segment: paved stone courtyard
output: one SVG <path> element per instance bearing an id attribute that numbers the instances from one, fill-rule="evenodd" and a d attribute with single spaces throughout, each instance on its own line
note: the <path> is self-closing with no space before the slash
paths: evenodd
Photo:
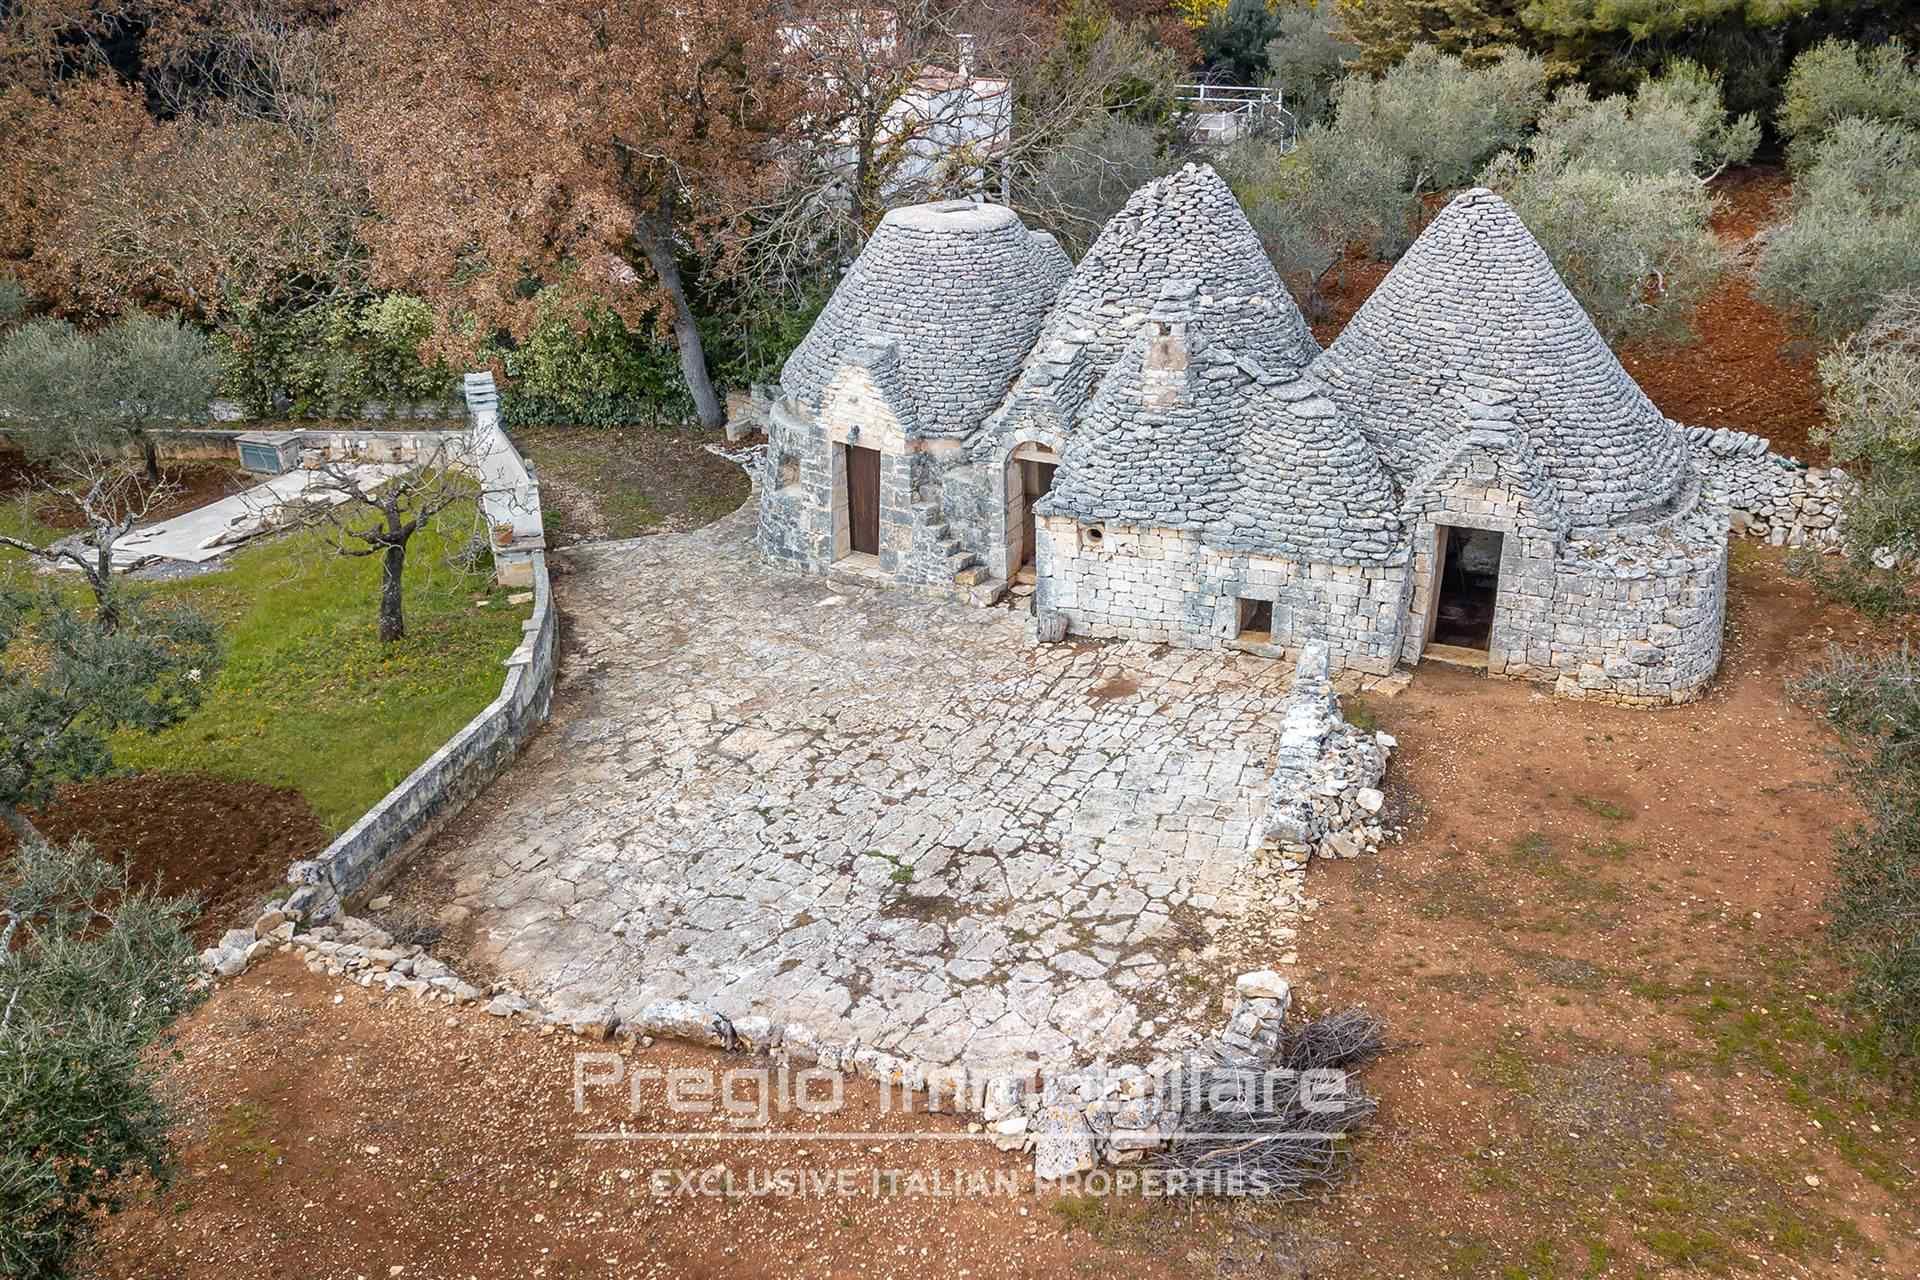
<path id="1" fill-rule="evenodd" d="M 1020 614 L 775 573 L 752 560 L 750 511 L 698 532 L 576 550 L 557 590 L 572 632 L 556 722 L 481 807 L 484 817 L 422 858 L 475 931 L 474 953 L 545 1004 L 633 1011 L 650 999 L 691 999 L 736 1018 L 756 1013 L 937 1065 L 1138 1058 L 1218 1026 L 1223 930 L 1258 903 L 1263 964 L 1282 959 L 1300 892 L 1300 873 L 1246 847 L 1267 786 L 1289 667 L 1246 655 L 1155 649 L 1139 644 L 1027 647 Z"/>

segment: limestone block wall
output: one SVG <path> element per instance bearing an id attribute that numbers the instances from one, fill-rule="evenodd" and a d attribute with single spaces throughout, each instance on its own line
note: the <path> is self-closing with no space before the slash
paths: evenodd
<path id="1" fill-rule="evenodd" d="M 1555 568 L 1551 648 L 1557 693 L 1571 697 L 1650 705 L 1686 702 L 1698 696 L 1717 668 L 1722 646 L 1728 557 L 1725 512 L 1706 506 L 1660 527 L 1616 534 L 1603 540 L 1571 540 Z"/>
<path id="2" fill-rule="evenodd" d="M 1550 645 L 1556 565 L 1563 519 L 1549 494 L 1539 486 L 1524 456 L 1510 451 L 1524 443 L 1510 437 L 1483 446 L 1472 436 L 1448 469 L 1457 477 L 1447 484 L 1434 483 L 1416 492 L 1408 510 L 1414 521 L 1410 601 L 1402 655 L 1410 663 L 1419 661 L 1434 621 L 1444 557 L 1441 527 L 1496 531 L 1502 534 L 1499 586 L 1488 651 L 1489 674 L 1528 677 L 1553 666 Z"/>
<path id="3" fill-rule="evenodd" d="M 769 443 L 755 487 L 759 502 L 756 542 L 762 555 L 781 566 L 803 572 L 824 573 L 834 558 L 834 456 L 823 429 L 810 420 L 792 413 L 785 402 L 778 403 L 769 415 L 767 429 Z"/>
<path id="4" fill-rule="evenodd" d="M 1279 656 L 1317 639 L 1326 641 L 1334 664 L 1381 675 L 1393 669 L 1410 588 L 1406 563 L 1360 566 L 1305 563 L 1269 556 L 1219 552 L 1202 544 L 1200 532 L 1082 523 L 1061 515 L 1037 519 L 1038 609 L 1063 615 L 1068 635 L 1133 639 L 1198 648 L 1245 647 Z M 1271 602 L 1271 629 L 1264 643 L 1243 637 L 1240 624 L 1242 599 Z"/>
<path id="5" fill-rule="evenodd" d="M 806 573 L 827 574 L 847 556 L 851 545 L 847 499 L 845 445 L 873 448 L 880 452 L 878 570 L 899 584 L 946 591 L 953 587 L 956 563 L 973 545 L 973 525 L 987 517 L 972 513 L 957 531 L 943 510 L 942 496 L 950 490 L 945 477 L 956 470 L 963 473 L 954 494 L 964 512 L 969 512 L 963 451 L 948 442 L 907 440 L 881 397 L 846 396 L 832 402 L 834 418 L 817 423 L 789 401 L 777 402 L 767 417 L 769 444 L 758 478 L 757 544 L 763 556 L 782 567 Z"/>
<path id="6" fill-rule="evenodd" d="M 1839 551 L 1841 502 L 1852 490 L 1855 483 L 1844 469 L 1810 468 L 1796 459 L 1770 452 L 1768 439 L 1732 430 L 1691 427 L 1684 429 L 1708 497 L 1731 509 L 1733 531 L 1780 546 L 1812 546 Z"/>

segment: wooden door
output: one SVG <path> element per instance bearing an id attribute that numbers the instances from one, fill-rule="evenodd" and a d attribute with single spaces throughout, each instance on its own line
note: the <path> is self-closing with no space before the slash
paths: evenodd
<path id="1" fill-rule="evenodd" d="M 877 555 L 879 551 L 879 515 L 880 453 L 876 449 L 846 446 L 846 479 L 850 545 L 851 552 Z"/>

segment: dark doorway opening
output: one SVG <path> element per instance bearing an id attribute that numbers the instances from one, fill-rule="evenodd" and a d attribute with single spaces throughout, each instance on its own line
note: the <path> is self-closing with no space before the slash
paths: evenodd
<path id="1" fill-rule="evenodd" d="M 1499 532 L 1442 526 L 1437 530 L 1442 541 L 1441 572 L 1432 639 L 1434 643 L 1480 650 L 1489 649 L 1497 594 L 1503 535 Z"/>
<path id="2" fill-rule="evenodd" d="M 1273 602 L 1266 600 L 1239 598 L 1238 603 L 1239 622 L 1237 635 L 1240 639 L 1253 643 L 1267 643 L 1271 641 Z"/>
<path id="3" fill-rule="evenodd" d="M 1036 562 L 1036 532 L 1034 504 L 1052 489 L 1057 464 L 1033 459 L 1023 459 L 1018 462 L 1022 499 L 1021 561 L 1016 569 L 1022 580 L 1031 580 L 1033 568 Z"/>
<path id="4" fill-rule="evenodd" d="M 879 523 L 880 455 L 879 450 L 848 445 L 846 449 L 846 486 L 850 551 L 857 554 L 879 555 Z"/>

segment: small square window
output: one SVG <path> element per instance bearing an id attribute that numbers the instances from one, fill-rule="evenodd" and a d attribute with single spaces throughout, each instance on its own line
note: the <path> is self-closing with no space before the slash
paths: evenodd
<path id="1" fill-rule="evenodd" d="M 1238 598 L 1238 635 L 1241 639 L 1264 643 L 1271 639 L 1273 601 L 1247 598 Z"/>

